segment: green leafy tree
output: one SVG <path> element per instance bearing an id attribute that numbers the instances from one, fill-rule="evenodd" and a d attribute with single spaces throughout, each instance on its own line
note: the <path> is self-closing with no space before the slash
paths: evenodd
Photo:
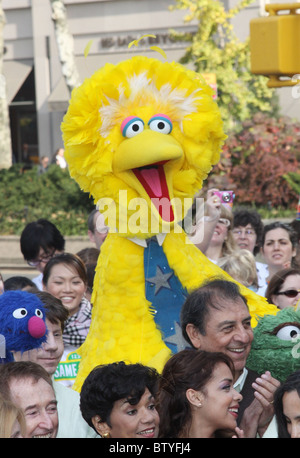
<path id="1" fill-rule="evenodd" d="M 300 190 L 299 167 L 300 145 L 300 123 L 295 121 L 288 117 L 273 118 L 261 113 L 257 113 L 252 118 L 242 123 L 242 127 L 238 133 L 231 133 L 225 143 L 220 161 L 214 168 L 208 179 L 208 187 L 217 186 L 224 189 L 234 189 L 236 196 L 236 204 L 279 207 L 283 209 L 296 209 Z"/>
<path id="2" fill-rule="evenodd" d="M 267 87 L 267 77 L 254 75 L 250 72 L 250 54 L 249 39 L 243 42 L 238 39 L 234 32 L 231 20 L 242 10 L 251 4 L 254 0 L 240 0 L 234 8 L 226 10 L 222 1 L 216 0 L 176 0 L 176 5 L 170 6 L 170 10 L 179 9 L 189 10 L 184 22 L 197 21 L 197 31 L 193 33 L 178 33 L 173 30 L 174 38 L 190 42 L 181 61 L 182 64 L 193 63 L 197 72 L 202 73 L 215 73 L 217 81 L 218 102 L 223 118 L 226 131 L 236 128 L 236 124 L 248 118 L 257 111 L 273 112 L 274 108 L 272 104 L 273 91 Z"/>
<path id="3" fill-rule="evenodd" d="M 289 185 L 291 189 L 295 191 L 300 198 L 300 172 L 293 172 L 295 171 L 284 174 L 284 177 Z"/>

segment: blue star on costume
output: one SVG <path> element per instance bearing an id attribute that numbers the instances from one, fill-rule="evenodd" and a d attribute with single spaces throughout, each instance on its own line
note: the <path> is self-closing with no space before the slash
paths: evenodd
<path id="1" fill-rule="evenodd" d="M 162 247 L 158 243 L 155 237 L 147 240 L 147 246 L 144 250 L 145 291 L 147 300 L 152 303 L 152 307 L 154 315 L 155 322 L 157 326 L 161 331 L 165 344 L 175 353 L 183 349 L 188 345 L 184 343 L 179 323 L 180 321 L 180 314 L 181 308 L 187 296 L 187 291 L 182 286 L 179 280 L 169 265 L 165 254 Z"/>

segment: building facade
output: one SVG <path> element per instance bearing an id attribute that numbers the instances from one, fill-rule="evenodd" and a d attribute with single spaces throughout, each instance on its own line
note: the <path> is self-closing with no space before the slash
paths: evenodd
<path id="1" fill-rule="evenodd" d="M 3 0 L 3 6 L 6 17 L 4 32 L 5 55 L 4 60 L 4 73 L 9 106 L 14 160 L 18 162 L 31 161 L 36 162 L 44 155 L 51 159 L 54 153 L 62 144 L 60 125 L 68 104 L 70 95 L 62 73 L 51 10 L 50 0 Z M 160 54 L 149 49 L 152 45 L 160 46 L 166 53 L 169 61 L 178 60 L 184 53 L 186 44 L 172 41 L 170 34 L 170 29 L 181 31 L 193 31 L 196 25 L 183 23 L 185 12 L 181 10 L 169 11 L 169 6 L 176 2 L 173 0 L 65 0 L 69 29 L 74 41 L 75 59 L 81 81 L 108 62 L 115 63 L 137 53 L 162 59 Z M 263 5 L 269 0 L 260 0 L 255 2 L 243 12 L 234 24 L 236 32 L 241 39 L 245 39 L 249 34 L 249 20 L 263 13 Z M 283 114 L 300 118 L 300 99 L 293 97 L 290 87 L 278 90 Z M 145 38 L 137 47 L 128 48 L 127 44 L 145 34 L 151 34 L 157 36 Z M 227 7 L 233 6 L 237 0 L 223 0 Z M 89 53 L 85 58 L 85 48 L 90 45 Z"/>

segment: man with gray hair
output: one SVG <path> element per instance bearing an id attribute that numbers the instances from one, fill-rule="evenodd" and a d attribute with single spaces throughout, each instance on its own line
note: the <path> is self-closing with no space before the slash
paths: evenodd
<path id="1" fill-rule="evenodd" d="M 11 362 L 0 365 L 0 395 L 5 399 L 9 400 L 23 411 L 25 417 L 26 429 L 26 438 L 56 438 L 58 430 L 58 421 L 57 402 L 51 378 L 44 368 L 38 364 L 30 361 L 24 361 L 20 362 Z"/>

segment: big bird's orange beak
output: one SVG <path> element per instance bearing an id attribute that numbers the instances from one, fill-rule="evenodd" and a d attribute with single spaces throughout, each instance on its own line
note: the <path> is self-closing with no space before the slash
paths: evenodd
<path id="1" fill-rule="evenodd" d="M 115 153 L 113 161 L 113 169 L 115 173 L 121 174 L 123 179 L 138 192 L 140 196 L 148 198 L 157 210 L 161 218 L 170 222 L 174 221 L 174 215 L 171 203 L 173 196 L 172 178 L 173 170 L 172 165 L 181 158 L 183 157 L 183 150 L 180 144 L 173 136 L 147 129 L 132 138 L 127 138 L 120 144 Z M 169 207 L 169 212 L 164 210 L 162 203 Z"/>
<path id="2" fill-rule="evenodd" d="M 181 146 L 173 136 L 146 129 L 144 131 L 132 138 L 127 138 L 120 144 L 115 153 L 113 163 L 113 168 L 115 172 L 119 172 L 133 169 L 153 164 L 158 162 L 178 159 L 184 154 Z"/>

